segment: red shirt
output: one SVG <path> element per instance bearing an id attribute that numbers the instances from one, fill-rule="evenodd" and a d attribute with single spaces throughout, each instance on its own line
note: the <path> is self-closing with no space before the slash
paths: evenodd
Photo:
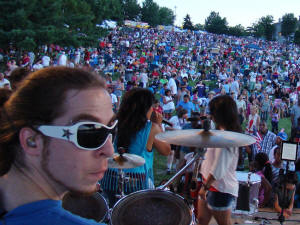
<path id="1" fill-rule="evenodd" d="M 153 107 L 153 111 L 157 112 L 158 113 L 163 114 L 163 110 L 161 106 L 157 106 L 159 107 Z"/>
<path id="2" fill-rule="evenodd" d="M 157 77 L 159 76 L 159 73 L 157 71 L 153 71 L 152 74 L 152 76 Z"/>

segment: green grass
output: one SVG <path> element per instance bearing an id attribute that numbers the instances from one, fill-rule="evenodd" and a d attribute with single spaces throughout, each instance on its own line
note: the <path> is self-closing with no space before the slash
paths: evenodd
<path id="1" fill-rule="evenodd" d="M 155 149 L 154 154 L 154 163 L 153 161 L 154 172 L 155 186 L 158 186 L 161 181 L 165 179 L 168 179 L 172 176 L 170 175 L 166 175 L 167 161 L 167 157 L 165 156 L 159 155 L 157 151 Z"/>

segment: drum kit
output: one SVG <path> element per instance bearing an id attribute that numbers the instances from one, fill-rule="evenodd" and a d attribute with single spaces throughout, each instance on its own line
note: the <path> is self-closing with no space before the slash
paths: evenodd
<path id="1" fill-rule="evenodd" d="M 191 147 L 195 147 L 200 149 L 188 163 L 164 184 L 154 189 L 150 189 L 134 192 L 128 195 L 124 195 L 124 185 L 126 182 L 126 178 L 122 169 L 133 168 L 143 165 L 145 161 L 142 157 L 128 153 L 120 154 L 115 153 L 113 157 L 108 161 L 108 167 L 118 169 L 119 183 L 118 182 L 119 190 L 118 200 L 115 204 L 112 209 L 108 209 L 108 204 L 102 195 L 98 193 L 88 197 L 82 197 L 66 195 L 63 200 L 63 207 L 75 214 L 101 222 L 106 222 L 112 225 L 189 225 L 196 224 L 195 215 L 193 211 L 193 205 L 188 202 L 185 198 L 175 193 L 168 190 L 169 185 L 173 183 L 187 168 L 196 163 L 198 168 L 203 158 L 203 150 L 210 148 L 225 148 L 246 146 L 255 143 L 256 139 L 248 135 L 234 132 L 217 130 L 189 129 L 191 130 L 182 130 L 170 131 L 158 134 L 156 138 L 171 144 Z M 260 182 L 259 178 L 254 174 L 238 173 L 238 178 L 240 186 L 246 186 L 250 187 L 250 193 L 246 202 L 243 198 L 245 196 L 241 193 L 232 211 L 238 213 L 242 213 L 251 214 L 257 211 L 257 207 L 258 189 Z M 81 213 L 74 209 L 76 205 L 83 205 L 86 211 L 91 208 L 86 206 L 83 199 L 88 202 L 98 201 L 98 216 L 92 216 Z"/>

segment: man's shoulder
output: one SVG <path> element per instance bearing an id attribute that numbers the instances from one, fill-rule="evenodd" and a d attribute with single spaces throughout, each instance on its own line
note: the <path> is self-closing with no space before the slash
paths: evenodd
<path id="1" fill-rule="evenodd" d="M 50 225 L 54 224 L 59 225 L 100 225 L 93 220 L 86 219 L 79 216 L 73 214 L 66 210 L 62 208 L 61 204 L 57 201 L 47 200 L 40 201 L 31 203 L 21 206 L 10 212 L 5 215 L 2 220 L 6 221 L 7 224 L 16 225 L 22 224 L 39 225 Z"/>
<path id="2" fill-rule="evenodd" d="M 266 136 L 268 138 L 276 139 L 274 138 L 276 138 L 276 134 L 271 131 L 268 130 L 268 132 Z"/>

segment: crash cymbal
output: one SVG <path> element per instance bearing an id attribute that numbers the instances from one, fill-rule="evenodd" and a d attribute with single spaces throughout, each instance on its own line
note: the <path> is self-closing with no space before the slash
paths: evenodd
<path id="1" fill-rule="evenodd" d="M 144 165 L 145 161 L 145 159 L 140 156 L 133 154 L 125 153 L 121 155 L 117 153 L 114 153 L 113 157 L 108 159 L 108 168 L 112 168 L 123 169 L 133 168 L 138 167 Z"/>
<path id="2" fill-rule="evenodd" d="M 251 136 L 240 133 L 228 131 L 217 130 L 213 130 L 205 131 L 202 129 L 188 129 L 186 130 L 181 130 L 169 131 L 156 135 L 156 138 L 160 140 L 171 144 L 192 147 L 208 148 L 211 147 L 219 148 L 224 147 L 237 147 L 250 145 L 256 142 L 255 138 Z"/>

